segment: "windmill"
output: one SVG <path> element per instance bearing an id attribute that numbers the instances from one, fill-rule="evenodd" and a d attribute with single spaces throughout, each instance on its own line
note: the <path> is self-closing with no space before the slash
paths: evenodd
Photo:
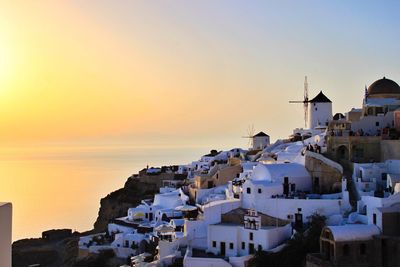
<path id="1" fill-rule="evenodd" d="M 253 147 L 253 139 L 255 131 L 254 126 L 255 125 L 250 125 L 252 126 L 248 126 L 247 132 L 247 136 L 242 136 L 242 138 L 246 138 L 250 139 L 248 141 L 248 147 L 251 148 Z"/>
<path id="2" fill-rule="evenodd" d="M 304 110 L 304 114 L 305 128 L 307 127 L 308 113 L 308 102 L 309 104 L 308 95 L 308 85 L 307 76 L 305 76 L 304 87 L 304 100 L 302 101 L 289 101 L 289 103 L 303 103 Z"/>

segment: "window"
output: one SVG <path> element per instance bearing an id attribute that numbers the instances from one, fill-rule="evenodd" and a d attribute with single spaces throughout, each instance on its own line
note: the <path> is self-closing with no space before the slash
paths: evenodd
<path id="1" fill-rule="evenodd" d="M 233 250 L 234 248 L 234 244 L 232 243 L 229 244 L 229 249 Z"/>
<path id="2" fill-rule="evenodd" d="M 212 247 L 216 247 L 216 241 L 212 241 Z"/>
<path id="3" fill-rule="evenodd" d="M 258 188 L 258 193 L 261 194 L 262 192 L 261 188 Z"/>
<path id="4" fill-rule="evenodd" d="M 249 240 L 253 240 L 253 233 L 251 231 L 249 234 Z"/>
<path id="5" fill-rule="evenodd" d="M 247 189 L 247 194 L 251 194 L 251 189 L 252 188 L 248 187 L 247 187 L 246 191 Z"/>
<path id="6" fill-rule="evenodd" d="M 245 242 L 242 242 L 241 248 L 243 249 L 241 250 L 245 250 Z"/>
<path id="7" fill-rule="evenodd" d="M 366 245 L 367 244 L 363 243 L 361 244 L 360 245 L 360 255 L 365 255 L 366 253 Z"/>
<path id="8" fill-rule="evenodd" d="M 342 249 L 343 249 L 343 254 L 344 256 L 348 256 L 349 254 L 349 245 L 347 244 L 345 244 Z"/>
<path id="9" fill-rule="evenodd" d="M 379 126 L 379 122 L 376 122 L 375 124 L 378 128 Z"/>
<path id="10" fill-rule="evenodd" d="M 375 213 L 373 215 L 373 224 L 376 225 L 377 221 L 377 217 Z"/>
<path id="11" fill-rule="evenodd" d="M 355 148 L 355 149 L 354 153 L 355 157 L 360 158 L 364 157 L 364 152 L 362 148 Z"/>

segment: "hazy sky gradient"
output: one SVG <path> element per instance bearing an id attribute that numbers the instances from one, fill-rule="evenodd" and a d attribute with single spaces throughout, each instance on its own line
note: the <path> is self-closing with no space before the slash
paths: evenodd
<path id="1" fill-rule="evenodd" d="M 19 146 L 47 144 L 86 144 L 90 145 L 111 144 L 182 146 L 196 145 L 221 148 L 247 145 L 242 138 L 250 124 L 270 134 L 273 140 L 289 135 L 294 127 L 303 127 L 303 108 L 299 105 L 290 105 L 287 101 L 302 99 L 304 75 L 309 77 L 311 98 L 322 89 L 333 102 L 334 112 L 345 112 L 361 105 L 365 86 L 384 76 L 400 82 L 399 56 L 400 46 L 400 2 L 395 1 L 181 1 L 9 1 L 0 5 L 0 146 Z"/>

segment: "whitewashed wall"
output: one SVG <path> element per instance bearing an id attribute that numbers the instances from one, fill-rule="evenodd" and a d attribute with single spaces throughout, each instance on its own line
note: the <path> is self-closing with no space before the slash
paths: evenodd
<path id="1" fill-rule="evenodd" d="M 0 267 L 11 267 L 11 253 L 12 233 L 12 203 L 0 203 Z"/>

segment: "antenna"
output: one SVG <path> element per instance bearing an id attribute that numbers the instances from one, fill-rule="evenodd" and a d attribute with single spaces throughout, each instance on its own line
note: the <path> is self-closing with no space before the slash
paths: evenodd
<path id="1" fill-rule="evenodd" d="M 242 138 L 246 138 L 250 139 L 248 140 L 248 144 L 249 148 L 252 148 L 253 146 L 253 139 L 255 131 L 253 123 L 252 125 L 249 125 L 247 131 L 247 136 L 242 136 Z"/>
<path id="2" fill-rule="evenodd" d="M 302 101 L 289 101 L 289 103 L 303 103 L 304 111 L 304 117 L 305 127 L 307 127 L 308 111 L 308 105 L 309 101 L 308 96 L 308 83 L 307 76 L 305 76 L 304 87 L 304 100 Z"/>

